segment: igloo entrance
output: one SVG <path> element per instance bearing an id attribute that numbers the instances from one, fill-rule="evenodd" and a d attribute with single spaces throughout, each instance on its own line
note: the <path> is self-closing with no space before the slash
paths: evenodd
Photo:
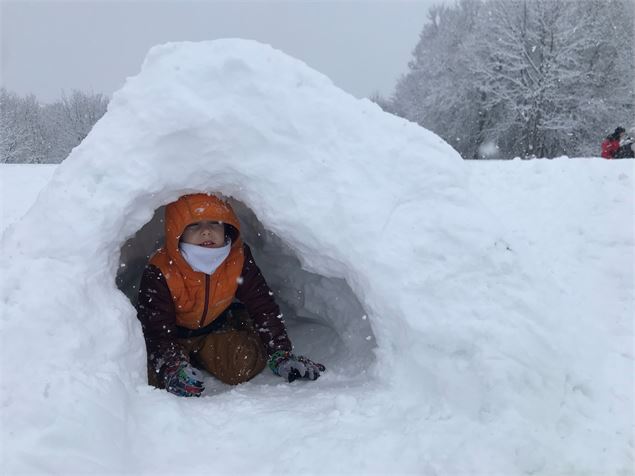
<path id="1" fill-rule="evenodd" d="M 253 254 L 269 285 L 275 294 L 276 300 L 284 314 L 288 332 L 296 350 L 326 364 L 329 369 L 346 374 L 358 374 L 368 368 L 375 358 L 373 350 L 376 346 L 375 338 L 368 318 L 360 302 L 344 279 L 323 276 L 302 269 L 300 260 L 290 247 L 279 237 L 265 228 L 253 212 L 242 202 L 229 199 L 241 222 L 241 232 L 243 240 L 250 245 Z M 155 211 L 153 218 L 122 246 L 116 282 L 117 286 L 135 306 L 137 300 L 138 284 L 144 267 L 152 253 L 163 244 L 164 234 L 163 226 L 164 206 Z"/>

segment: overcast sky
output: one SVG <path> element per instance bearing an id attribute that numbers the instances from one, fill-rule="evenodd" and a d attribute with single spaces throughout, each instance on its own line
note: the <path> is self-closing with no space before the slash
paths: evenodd
<path id="1" fill-rule="evenodd" d="M 270 44 L 300 59 L 328 76 L 340 87 L 358 97 L 368 96 L 374 92 L 390 94 L 398 77 L 405 71 L 430 5 L 451 0 L 324 2 L 285 2 L 145 1 L 116 2 L 112 1 L 1 1 L 1 85 L 20 94 L 33 93 L 46 103 L 57 99 L 63 90 L 79 89 L 110 94 L 122 85 L 126 77 L 136 74 L 148 49 L 153 45 L 169 41 L 188 40 L 205 40 L 227 37 L 249 38 Z"/>

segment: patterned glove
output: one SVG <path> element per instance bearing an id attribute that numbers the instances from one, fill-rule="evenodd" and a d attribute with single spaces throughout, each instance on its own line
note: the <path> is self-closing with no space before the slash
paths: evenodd
<path id="1" fill-rule="evenodd" d="M 320 376 L 320 372 L 324 372 L 326 369 L 324 365 L 314 362 L 307 358 L 302 356 L 298 356 L 286 351 L 277 351 L 269 358 L 268 365 L 275 374 L 280 376 L 291 382 L 300 378 L 312 380 L 316 380 Z"/>
<path id="2" fill-rule="evenodd" d="M 189 397 L 194 396 L 199 397 L 204 389 L 204 385 L 201 373 L 198 371 L 187 362 L 181 361 L 165 369 L 164 376 L 164 383 L 167 391 L 179 396 Z"/>

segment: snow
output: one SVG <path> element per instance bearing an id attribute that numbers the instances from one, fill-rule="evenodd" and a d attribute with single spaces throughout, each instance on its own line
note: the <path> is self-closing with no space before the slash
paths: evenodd
<path id="1" fill-rule="evenodd" d="M 8 218 L 2 244 L 2 471 L 8 473 L 276 473 L 310 474 L 365 473 L 631 474 L 633 470 L 633 162 L 571 159 L 466 163 L 436 135 L 337 89 L 329 79 L 281 52 L 251 41 L 222 40 L 213 42 L 167 44 L 151 49 L 140 72 L 115 94 L 104 117 L 47 182 L 49 169 L 1 167 L 2 183 L 22 183 L 20 189 L 1 191 Z M 325 364 L 328 370 L 318 381 L 288 384 L 266 371 L 249 383 L 230 388 L 209 379 L 205 397 L 185 400 L 145 385 L 145 345 L 128 295 L 134 298 L 134 272 L 159 239 L 160 207 L 184 193 L 201 190 L 233 197 L 258 262 L 281 304 L 297 351 Z"/>
<path id="2" fill-rule="evenodd" d="M 0 231 L 4 229 L 7 225 L 14 222 L 23 215 L 32 204 L 37 194 L 50 179 L 56 167 L 55 165 L 45 165 L 35 168 L 31 166 L 23 164 L 2 164 L 0 179 Z"/>

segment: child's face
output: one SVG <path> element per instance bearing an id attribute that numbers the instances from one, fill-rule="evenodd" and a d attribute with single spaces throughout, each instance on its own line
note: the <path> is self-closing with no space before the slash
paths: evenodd
<path id="1" fill-rule="evenodd" d="M 217 248 L 222 247 L 225 243 L 225 231 L 224 224 L 213 221 L 200 221 L 188 225 L 185 229 L 181 237 L 181 240 L 186 243 L 211 248 Z"/>

